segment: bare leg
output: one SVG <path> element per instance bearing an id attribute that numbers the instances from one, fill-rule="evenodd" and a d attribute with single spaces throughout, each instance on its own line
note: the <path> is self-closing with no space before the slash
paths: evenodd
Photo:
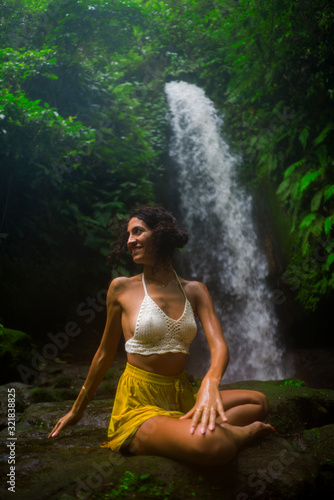
<path id="1" fill-rule="evenodd" d="M 268 434 L 272 431 L 272 427 L 268 424 L 257 422 L 241 427 L 225 424 L 219 425 L 212 431 L 207 431 L 205 435 L 201 435 L 200 426 L 197 427 L 194 434 L 190 434 L 191 420 L 180 420 L 176 418 L 164 416 L 157 416 L 149 419 L 140 427 L 132 441 L 131 446 L 131 451 L 136 454 L 143 455 L 156 455 L 163 456 L 178 460 L 183 460 L 194 463 L 204 464 L 223 464 L 232 460 L 240 448 L 247 444 L 255 438 Z"/>
<path id="2" fill-rule="evenodd" d="M 264 420 L 267 416 L 269 407 L 267 397 L 260 392 L 247 390 L 226 390 L 221 392 L 223 405 L 229 424 L 239 426 L 245 426 L 251 424 L 252 422 Z M 221 424 L 221 418 L 217 418 L 217 423 Z"/>

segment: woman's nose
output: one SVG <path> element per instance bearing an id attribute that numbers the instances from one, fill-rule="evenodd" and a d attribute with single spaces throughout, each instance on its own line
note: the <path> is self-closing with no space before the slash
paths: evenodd
<path id="1" fill-rule="evenodd" d="M 134 241 L 135 243 L 135 239 L 134 236 L 130 234 L 128 238 L 127 245 L 131 245 Z"/>

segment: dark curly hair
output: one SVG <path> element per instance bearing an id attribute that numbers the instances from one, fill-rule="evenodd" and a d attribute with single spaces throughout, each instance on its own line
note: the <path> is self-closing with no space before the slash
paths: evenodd
<path id="1" fill-rule="evenodd" d="M 150 243 L 157 257 L 155 268 L 159 265 L 167 262 L 172 256 L 175 250 L 184 247 L 188 240 L 188 234 L 182 228 L 178 226 L 177 222 L 174 216 L 163 207 L 158 205 L 149 206 L 147 205 L 135 209 L 131 212 L 129 218 L 118 221 L 113 221 L 110 225 L 111 229 L 115 227 L 115 223 L 118 224 L 118 230 L 119 234 L 118 241 L 112 245 L 112 248 L 108 258 L 109 262 L 114 264 L 113 267 L 117 267 L 121 258 L 127 251 L 128 230 L 127 230 L 129 221 L 135 217 L 144 221 L 152 231 Z"/>

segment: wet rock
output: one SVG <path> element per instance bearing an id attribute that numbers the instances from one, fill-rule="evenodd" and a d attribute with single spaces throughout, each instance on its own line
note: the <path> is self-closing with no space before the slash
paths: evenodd
<path id="1" fill-rule="evenodd" d="M 185 464 L 162 457 L 126 457 L 99 446 L 105 439 L 112 408 L 116 372 L 105 381 L 106 385 L 98 397 L 91 402 L 82 419 L 77 425 L 66 429 L 58 438 L 50 440 L 46 438 L 57 420 L 71 408 L 73 400 L 33 402 L 34 387 L 16 383 L 15 387 L 21 410 L 16 427 L 17 438 L 15 463 L 16 471 L 16 487 L 15 498 L 19 500 L 40 499 L 63 500 L 92 498 L 97 500 L 108 494 L 110 498 L 151 498 L 245 500 L 257 498 L 261 500 L 330 498 L 334 493 L 334 391 L 305 387 L 301 381 L 295 380 L 267 382 L 249 381 L 226 385 L 222 388 L 243 388 L 259 390 L 268 395 L 271 409 L 268 420 L 275 426 L 276 433 L 243 449 L 229 465 L 212 467 Z M 2 499 L 12 498 L 12 493 L 7 490 L 8 454 L 4 453 L 1 464 Z M 44 388 L 56 397 L 56 391 L 70 389 L 70 387 L 55 388 L 51 380 L 44 379 Z M 2 441 L 6 443 L 8 436 L 8 429 L 4 427 L 0 434 Z M 73 383 L 76 379 L 72 369 L 67 373 Z M 0 387 L 0 394 L 5 396 L 8 387 Z M 110 397 L 103 399 L 98 398 L 108 391 Z"/>
<path id="2" fill-rule="evenodd" d="M 225 384 L 222 388 L 229 389 L 234 388 L 255 390 L 265 393 L 270 402 L 270 413 L 268 419 L 278 432 L 286 435 L 300 432 L 315 427 L 320 427 L 334 422 L 334 391 L 329 389 L 317 389 L 305 386 L 303 381 L 296 379 L 273 381 L 244 381 L 231 384 Z"/>
<path id="3" fill-rule="evenodd" d="M 34 386 L 29 386 L 19 382 L 13 382 L 7 385 L 0 386 L 0 429 L 7 427 L 8 421 L 7 410 L 8 390 L 15 389 L 15 411 L 16 421 L 20 421 L 24 409 L 32 403 L 31 399 L 30 394 Z"/>
<path id="4" fill-rule="evenodd" d="M 60 375 L 53 380 L 52 386 L 55 388 L 71 388 L 72 384 L 72 377 L 66 374 L 62 374 Z"/>

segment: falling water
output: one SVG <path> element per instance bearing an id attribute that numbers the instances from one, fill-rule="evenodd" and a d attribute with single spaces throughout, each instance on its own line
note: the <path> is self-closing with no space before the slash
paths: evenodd
<path id="1" fill-rule="evenodd" d="M 178 186 L 179 207 L 185 227 L 189 233 L 187 249 L 182 255 L 182 266 L 187 269 L 189 278 L 204 282 L 209 288 L 230 349 L 231 362 L 223 380 L 230 381 L 249 379 L 278 379 L 283 377 L 283 352 L 277 341 L 277 320 L 269 297 L 270 293 L 264 280 L 268 272 L 265 256 L 259 248 L 252 218 L 252 198 L 238 185 L 235 174 L 237 160 L 228 152 L 228 147 L 221 137 L 220 130 L 222 122 L 204 91 L 194 85 L 183 82 L 171 82 L 166 84 L 165 90 L 169 106 L 172 131 L 170 155 L 177 170 L 175 182 Z M 205 344 L 202 331 L 200 337 L 201 344 L 195 355 L 197 359 L 192 369 L 200 373 L 196 366 L 200 363 L 205 372 L 209 363 L 209 352 L 204 353 L 206 360 L 203 367 L 203 349 Z"/>

